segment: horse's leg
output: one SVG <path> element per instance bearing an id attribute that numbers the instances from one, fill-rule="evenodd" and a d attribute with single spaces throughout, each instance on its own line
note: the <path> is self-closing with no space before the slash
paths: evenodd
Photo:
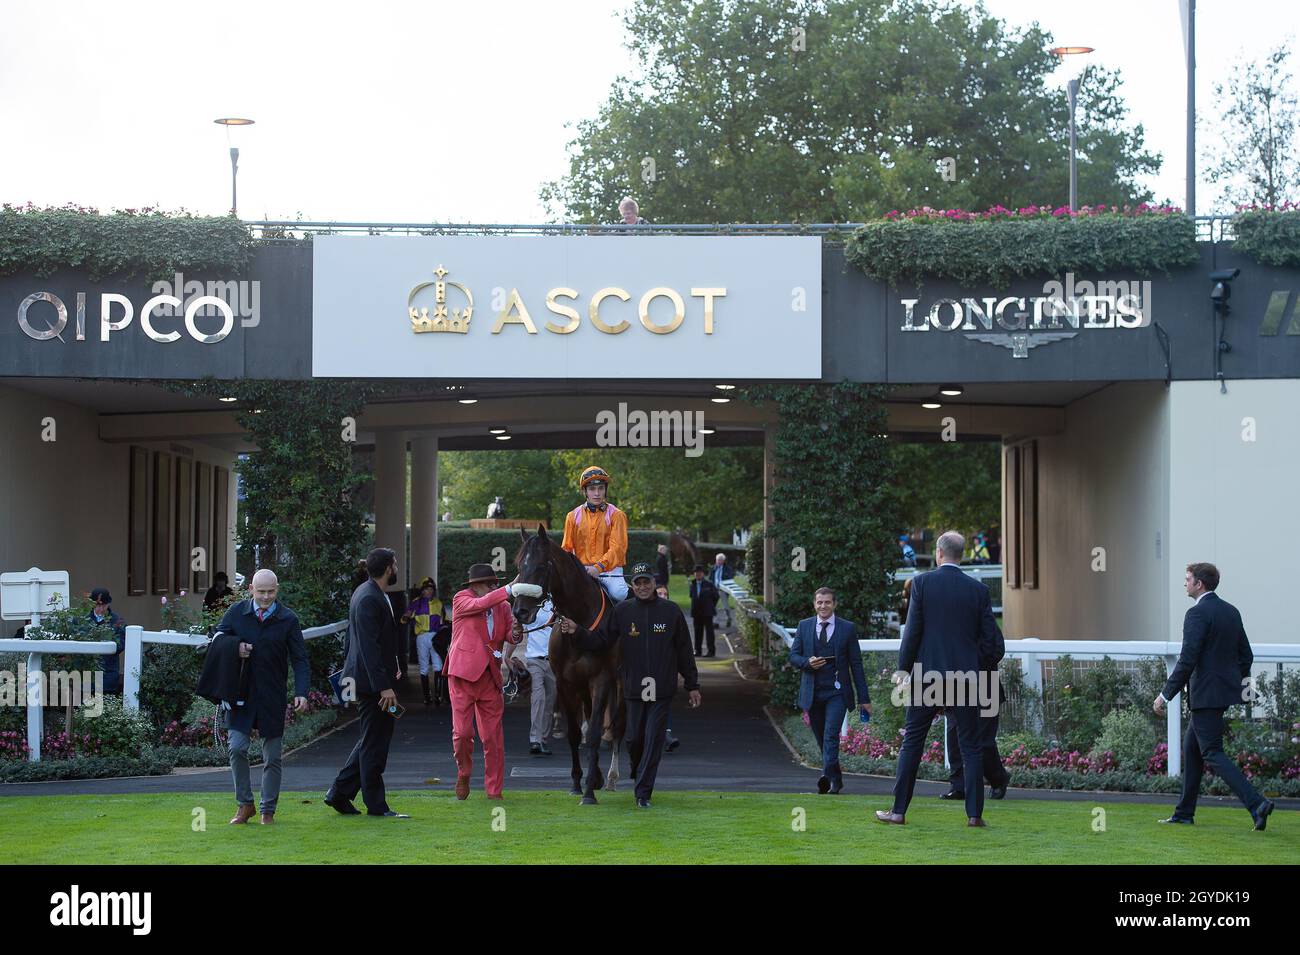
<path id="1" fill-rule="evenodd" d="M 613 681 L 611 687 L 612 698 L 609 707 L 609 723 L 612 740 L 610 766 L 606 788 L 610 791 L 615 791 L 619 773 L 619 757 L 622 743 L 625 737 L 626 723 L 626 706 L 617 680 Z"/>
<path id="2" fill-rule="evenodd" d="M 588 748 L 588 764 L 586 780 L 582 801 L 583 805 L 596 805 L 595 790 L 602 787 L 604 780 L 599 764 L 599 750 L 606 704 L 606 694 L 603 687 L 597 686 L 592 695 L 592 708 L 588 718 L 588 728 L 585 737 Z"/>
<path id="3" fill-rule="evenodd" d="M 582 773 L 580 757 L 580 744 L 578 702 L 570 688 L 560 694 L 561 709 L 566 719 L 567 727 L 567 740 L 571 754 L 571 776 L 572 782 L 570 795 L 581 795 L 581 785 Z"/>

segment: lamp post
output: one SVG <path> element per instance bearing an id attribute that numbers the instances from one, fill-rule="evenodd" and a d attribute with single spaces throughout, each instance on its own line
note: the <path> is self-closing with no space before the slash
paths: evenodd
<path id="1" fill-rule="evenodd" d="M 1068 81 L 1067 88 L 1070 114 L 1069 147 L 1069 209 L 1073 212 L 1077 207 L 1077 161 L 1076 108 L 1082 68 L 1078 67 Z M 1084 46 L 1063 46 L 1050 49 L 1055 54 L 1060 62 L 1065 63 L 1067 56 L 1081 56 L 1093 52 L 1095 48 Z"/>
<path id="2" fill-rule="evenodd" d="M 232 174 L 232 198 L 231 213 L 237 216 L 237 173 L 239 149 L 232 145 L 229 150 L 230 154 Z M 230 126 L 246 126 L 253 125 L 255 121 L 247 118 L 229 117 L 215 119 L 213 123 L 225 126 L 227 134 L 227 141 L 230 142 Z"/>

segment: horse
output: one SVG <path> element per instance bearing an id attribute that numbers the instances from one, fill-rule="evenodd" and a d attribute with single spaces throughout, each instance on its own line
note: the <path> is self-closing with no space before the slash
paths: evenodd
<path id="1" fill-rule="evenodd" d="M 671 557 L 674 564 L 679 567 L 684 568 L 684 572 L 688 577 L 692 574 L 694 567 L 699 561 L 698 552 L 692 540 L 679 527 L 670 534 L 668 544 Z"/>
<path id="2" fill-rule="evenodd" d="M 581 805 L 596 805 L 595 789 L 616 790 L 620 750 L 626 727 L 626 707 L 619 670 L 619 646 L 598 652 L 579 648 L 576 634 L 562 634 L 558 625 L 552 629 L 548 654 L 556 680 L 558 701 L 565 716 L 572 761 L 572 795 L 581 795 Z M 549 596 L 557 613 L 575 621 L 580 626 L 594 630 L 614 609 L 603 588 L 571 553 L 564 551 L 539 523 L 537 534 L 531 537 L 521 528 L 521 547 L 515 558 L 519 582 L 539 584 L 544 592 L 542 598 L 515 597 L 513 613 L 516 620 L 526 631 L 536 618 L 538 606 Z M 607 728 L 611 736 L 611 756 L 607 776 L 599 767 L 599 745 Z M 584 789 L 580 750 L 583 719 L 587 728 L 581 741 L 588 746 L 588 764 Z"/>

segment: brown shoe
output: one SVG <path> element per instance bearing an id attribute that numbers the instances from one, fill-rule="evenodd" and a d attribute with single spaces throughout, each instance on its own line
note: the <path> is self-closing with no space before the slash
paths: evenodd
<path id="1" fill-rule="evenodd" d="M 255 814 L 255 807 L 251 804 L 239 806 L 236 814 L 230 821 L 230 825 L 246 824 Z"/>
<path id="2" fill-rule="evenodd" d="M 465 776 L 458 776 L 455 788 L 455 792 L 457 800 L 464 800 L 468 798 L 469 792 L 469 777 Z"/>
<path id="3" fill-rule="evenodd" d="M 987 825 L 983 819 L 979 817 L 972 817 L 968 819 L 967 827 L 987 828 Z"/>
<path id="4" fill-rule="evenodd" d="M 875 814 L 878 821 L 888 824 L 905 825 L 905 816 L 889 812 L 877 810 Z"/>
<path id="5" fill-rule="evenodd" d="M 262 825 L 270 825 L 274 823 L 274 813 L 261 812 L 260 821 Z"/>

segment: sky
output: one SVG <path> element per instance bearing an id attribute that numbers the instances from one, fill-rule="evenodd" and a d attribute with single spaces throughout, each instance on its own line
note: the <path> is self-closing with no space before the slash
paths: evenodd
<path id="1" fill-rule="evenodd" d="M 364 2 L 87 2 L 0 0 L 0 202 L 90 205 L 102 209 L 149 206 L 221 215 L 230 208 L 230 145 L 239 146 L 239 212 L 244 219 L 524 223 L 548 220 L 538 187 L 567 171 L 567 145 L 579 120 L 595 116 L 616 75 L 638 73 L 621 20 L 627 1 L 567 0 L 561 4 L 488 0 L 465 4 L 371 0 Z M 1164 155 L 1163 169 L 1142 183 L 1181 207 L 1184 195 L 1185 77 L 1177 0 L 985 0 L 987 10 L 1016 27 L 1036 21 L 1062 43 L 1094 46 L 1093 63 L 1122 69 L 1131 121 L 1145 126 L 1148 148 Z M 1300 2 L 1291 0 L 1201 0 L 1198 4 L 1198 102 L 1202 141 L 1212 141 L 1218 124 L 1212 89 L 1239 59 L 1258 58 L 1275 43 L 1300 35 Z M 229 132 L 211 121 L 220 116 L 251 116 L 257 124 Z M 1201 182 L 1197 212 L 1210 212 L 1211 188 Z"/>

